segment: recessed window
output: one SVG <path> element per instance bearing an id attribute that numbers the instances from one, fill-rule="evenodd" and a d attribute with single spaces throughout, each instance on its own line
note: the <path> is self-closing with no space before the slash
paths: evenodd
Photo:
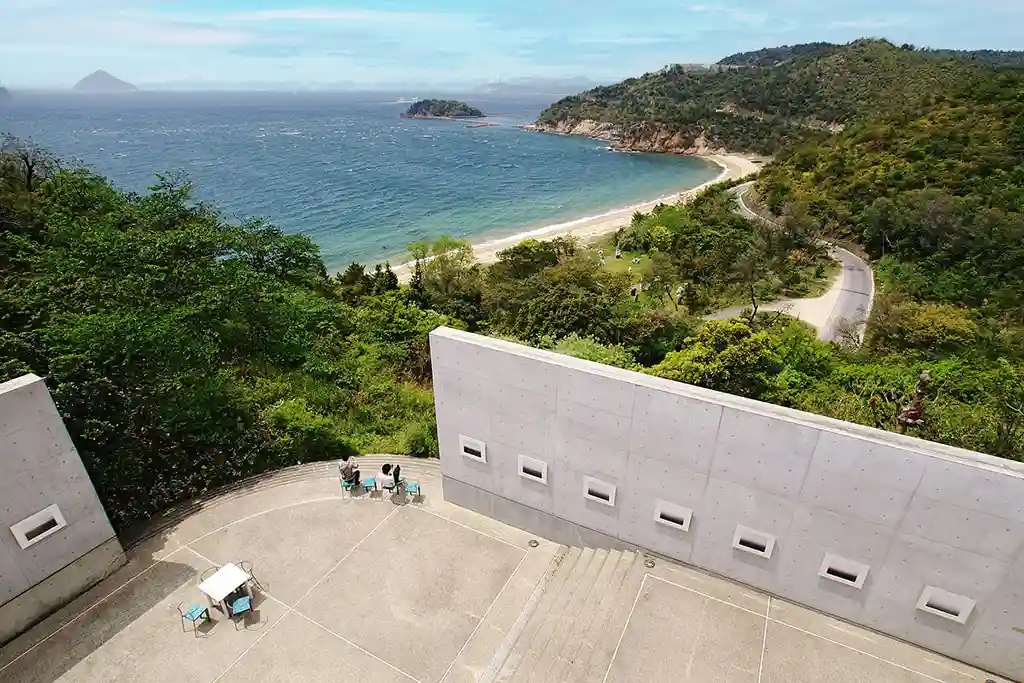
<path id="1" fill-rule="evenodd" d="M 740 525 L 737 525 L 734 535 L 732 547 L 738 550 L 746 552 L 767 559 L 771 557 L 775 546 L 776 540 L 775 536 L 773 535 Z"/>
<path id="2" fill-rule="evenodd" d="M 692 517 L 692 510 L 663 500 L 657 500 L 655 508 L 654 522 L 682 531 L 688 531 L 689 529 Z"/>
<path id="3" fill-rule="evenodd" d="M 53 534 L 67 526 L 65 519 L 57 505 L 52 505 L 13 525 L 10 529 L 19 544 L 23 548 L 27 548 Z"/>
<path id="4" fill-rule="evenodd" d="M 463 456 L 475 461 L 487 463 L 486 452 L 486 446 L 484 442 L 460 434 L 459 439 L 460 449 Z"/>
<path id="5" fill-rule="evenodd" d="M 611 507 L 615 506 L 616 485 L 588 476 L 584 477 L 583 493 L 585 498 Z"/>
<path id="6" fill-rule="evenodd" d="M 548 484 L 548 468 L 547 463 L 525 455 L 519 454 L 518 459 L 519 475 L 526 480 L 544 484 Z"/>
<path id="7" fill-rule="evenodd" d="M 918 610 L 961 624 L 965 624 L 969 618 L 977 602 L 969 597 L 949 592 L 933 586 L 926 586 L 919 599 L 917 606 Z"/>
<path id="8" fill-rule="evenodd" d="M 853 561 L 834 554 L 828 553 L 824 557 L 818 573 L 820 577 L 834 581 L 841 584 L 861 589 L 865 583 L 870 567 L 865 564 Z"/>

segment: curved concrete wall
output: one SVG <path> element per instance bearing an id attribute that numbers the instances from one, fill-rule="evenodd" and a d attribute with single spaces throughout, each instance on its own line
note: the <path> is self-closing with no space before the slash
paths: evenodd
<path id="1" fill-rule="evenodd" d="M 82 462 L 42 379 L 32 374 L 0 384 L 0 645 L 78 595 L 125 562 L 124 554 Z M 46 520 L 49 509 L 65 525 L 36 535 L 33 539 L 18 538 L 19 525 L 40 529 L 37 522 L 30 522 L 40 514 Z"/>
<path id="2" fill-rule="evenodd" d="M 627 544 L 646 548 L 1018 680 L 1024 680 L 1024 465 L 631 372 L 441 327 L 430 335 L 445 498 L 546 536 L 573 534 L 591 544 Z M 464 452 L 462 436 L 483 443 L 482 458 Z M 521 470 L 524 461 L 530 470 L 546 469 L 543 480 Z"/>

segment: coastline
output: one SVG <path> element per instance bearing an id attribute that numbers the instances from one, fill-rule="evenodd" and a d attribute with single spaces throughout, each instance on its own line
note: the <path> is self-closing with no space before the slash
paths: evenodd
<path id="1" fill-rule="evenodd" d="M 721 182 L 746 177 L 758 173 L 762 166 L 754 160 L 762 158 L 753 155 L 737 154 L 693 155 L 721 166 L 722 171 L 716 178 L 701 185 L 654 199 L 611 210 L 598 215 L 585 217 L 521 232 L 508 236 L 472 244 L 474 255 L 478 263 L 488 264 L 497 261 L 498 253 L 527 239 L 550 239 L 562 236 L 572 236 L 584 243 L 616 231 L 628 222 L 635 211 L 648 212 L 660 203 L 687 202 L 709 186 Z M 400 281 L 406 283 L 411 276 L 413 262 L 407 262 L 393 268 Z"/>

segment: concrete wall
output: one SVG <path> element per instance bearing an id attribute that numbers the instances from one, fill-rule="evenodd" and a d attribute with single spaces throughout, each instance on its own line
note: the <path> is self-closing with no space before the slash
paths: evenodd
<path id="1" fill-rule="evenodd" d="M 637 545 L 1021 681 L 1024 674 L 1024 465 L 745 399 L 444 328 L 431 334 L 436 408 L 446 499 L 562 542 Z M 963 624 L 917 608 L 927 585 L 977 602 L 958 606 Z M 845 571 L 860 564 L 870 567 L 860 588 L 819 576 L 826 553 L 841 557 L 831 565 Z M 758 541 L 775 540 L 769 559 L 733 547 L 740 526 L 762 533 Z M 655 522 L 657 506 L 667 504 L 692 510 L 688 531 Z M 584 498 L 585 476 L 616 486 L 614 506 Z M 520 477 L 520 454 L 547 463 L 547 484 Z M 463 455 L 460 435 L 485 442 L 486 463 Z M 931 603 L 948 609 L 957 599 L 940 593 Z"/>
<path id="2" fill-rule="evenodd" d="M 0 384 L 0 644 L 82 592 L 124 562 L 124 554 L 89 478 L 43 381 L 34 374 Z M 23 549 L 10 527 L 52 505 L 58 507 L 67 525 Z"/>

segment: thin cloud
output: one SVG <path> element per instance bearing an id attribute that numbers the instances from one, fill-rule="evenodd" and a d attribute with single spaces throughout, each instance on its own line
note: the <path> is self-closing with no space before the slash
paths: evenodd
<path id="1" fill-rule="evenodd" d="M 258 10 L 228 15 L 224 18 L 231 21 L 258 23 L 265 22 L 332 22 L 379 26 L 435 26 L 439 24 L 454 25 L 463 25 L 467 23 L 463 16 L 444 13 L 436 13 L 366 10 L 358 9 L 337 9 L 322 7 L 299 7 Z"/>
<path id="2" fill-rule="evenodd" d="M 833 21 L 828 24 L 828 28 L 876 29 L 885 28 L 900 25 L 907 22 L 903 19 L 895 18 L 877 19 L 861 18 L 863 19 L 854 19 Z"/>

